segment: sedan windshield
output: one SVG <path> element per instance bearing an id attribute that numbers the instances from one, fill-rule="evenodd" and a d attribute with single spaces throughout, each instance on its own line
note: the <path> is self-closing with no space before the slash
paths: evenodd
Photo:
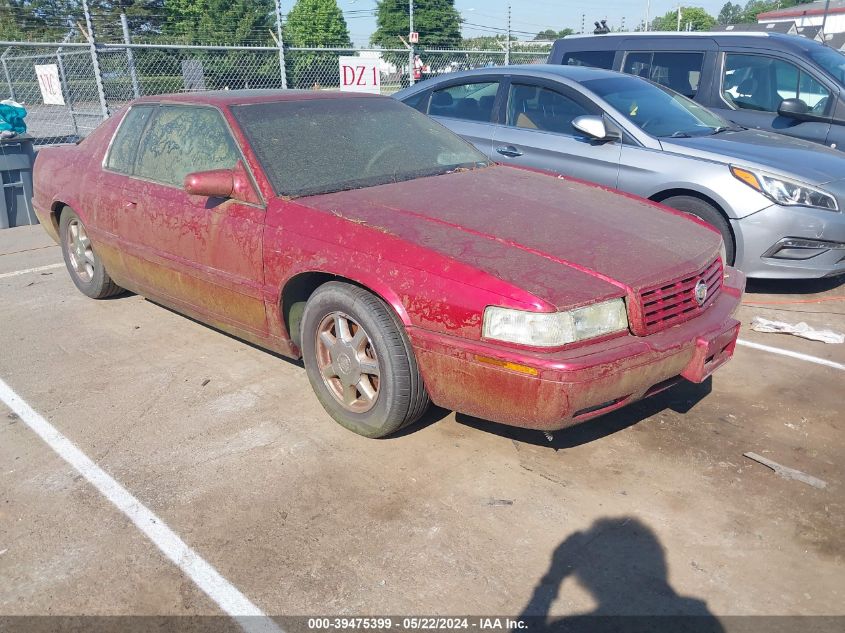
<path id="1" fill-rule="evenodd" d="M 685 137 L 709 135 L 733 128 L 732 124 L 687 98 L 668 89 L 642 79 L 622 76 L 618 77 L 583 81 L 582 85 L 606 101 L 646 133 L 658 137 Z"/>
<path id="2" fill-rule="evenodd" d="M 409 107 L 389 98 L 315 98 L 233 106 L 232 110 L 278 195 L 297 197 L 379 185 L 447 173 L 457 169 L 485 167 L 489 163 L 477 150 L 441 125 Z"/>

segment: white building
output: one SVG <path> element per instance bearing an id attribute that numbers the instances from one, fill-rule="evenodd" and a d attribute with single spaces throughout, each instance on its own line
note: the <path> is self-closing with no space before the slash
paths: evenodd
<path id="1" fill-rule="evenodd" d="M 826 21 L 824 17 L 826 0 L 820 0 L 811 3 L 801 4 L 787 8 L 758 14 L 757 19 L 758 23 L 794 22 L 799 29 L 803 27 L 821 27 L 824 20 L 824 31 L 827 36 L 845 32 L 845 0 L 830 0 Z"/>

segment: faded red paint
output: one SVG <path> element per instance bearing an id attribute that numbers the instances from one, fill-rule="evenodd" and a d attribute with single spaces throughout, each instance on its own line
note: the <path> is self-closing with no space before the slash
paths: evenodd
<path id="1" fill-rule="evenodd" d="M 390 305 L 406 327 L 432 400 L 440 406 L 519 426 L 553 429 L 585 420 L 661 390 L 682 377 L 699 382 L 732 356 L 739 324 L 733 317 L 745 285 L 742 274 L 728 267 L 719 294 L 694 318 L 646 336 L 623 333 L 551 350 L 526 348 L 482 339 L 482 313 L 489 304 L 549 313 L 616 297 L 625 297 L 632 320 L 640 318 L 639 293 L 683 279 L 709 266 L 719 254 L 720 238 L 708 227 L 651 203 L 594 186 L 533 171 L 498 166 L 400 183 L 291 200 L 276 196 L 228 108 L 235 104 L 286 99 L 378 97 L 324 93 L 221 93 L 144 98 L 143 102 L 200 103 L 220 108 L 246 158 L 230 175 L 207 175 L 205 183 L 226 189 L 231 182 L 237 199 L 214 200 L 175 188 L 109 173 L 101 165 L 121 114 L 106 122 L 80 145 L 41 150 L 35 165 L 35 207 L 44 227 L 56 239 L 54 212 L 65 203 L 80 215 L 112 277 L 123 286 L 259 345 L 295 357 L 300 353 L 288 333 L 281 308 L 285 284 L 298 274 L 318 272 L 349 279 L 370 289 Z M 536 377 L 477 361 L 479 355 L 535 368 Z"/>

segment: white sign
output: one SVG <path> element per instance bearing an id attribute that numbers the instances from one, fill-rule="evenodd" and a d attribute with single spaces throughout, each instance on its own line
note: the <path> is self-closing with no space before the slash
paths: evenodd
<path id="1" fill-rule="evenodd" d="M 410 43 L 419 43 L 419 33 L 417 32 L 411 32 L 409 35 L 409 39 Z"/>
<path id="2" fill-rule="evenodd" d="M 340 56 L 339 60 L 340 80 L 340 91 L 361 92 L 380 94 L 380 82 L 379 59 L 346 56 Z"/>
<path id="3" fill-rule="evenodd" d="M 56 63 L 47 65 L 35 65 L 35 70 L 43 101 L 44 104 L 65 105 L 58 70 Z"/>

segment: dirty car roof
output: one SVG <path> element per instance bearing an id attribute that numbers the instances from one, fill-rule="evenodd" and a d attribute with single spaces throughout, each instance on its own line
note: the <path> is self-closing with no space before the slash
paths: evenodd
<path id="1" fill-rule="evenodd" d="M 146 96 L 139 99 L 134 103 L 150 103 L 169 102 L 226 106 L 282 101 L 293 101 L 323 99 L 390 98 L 363 93 L 302 90 L 295 90 L 243 89 L 241 90 L 224 90 L 175 93 L 160 95 Z"/>

